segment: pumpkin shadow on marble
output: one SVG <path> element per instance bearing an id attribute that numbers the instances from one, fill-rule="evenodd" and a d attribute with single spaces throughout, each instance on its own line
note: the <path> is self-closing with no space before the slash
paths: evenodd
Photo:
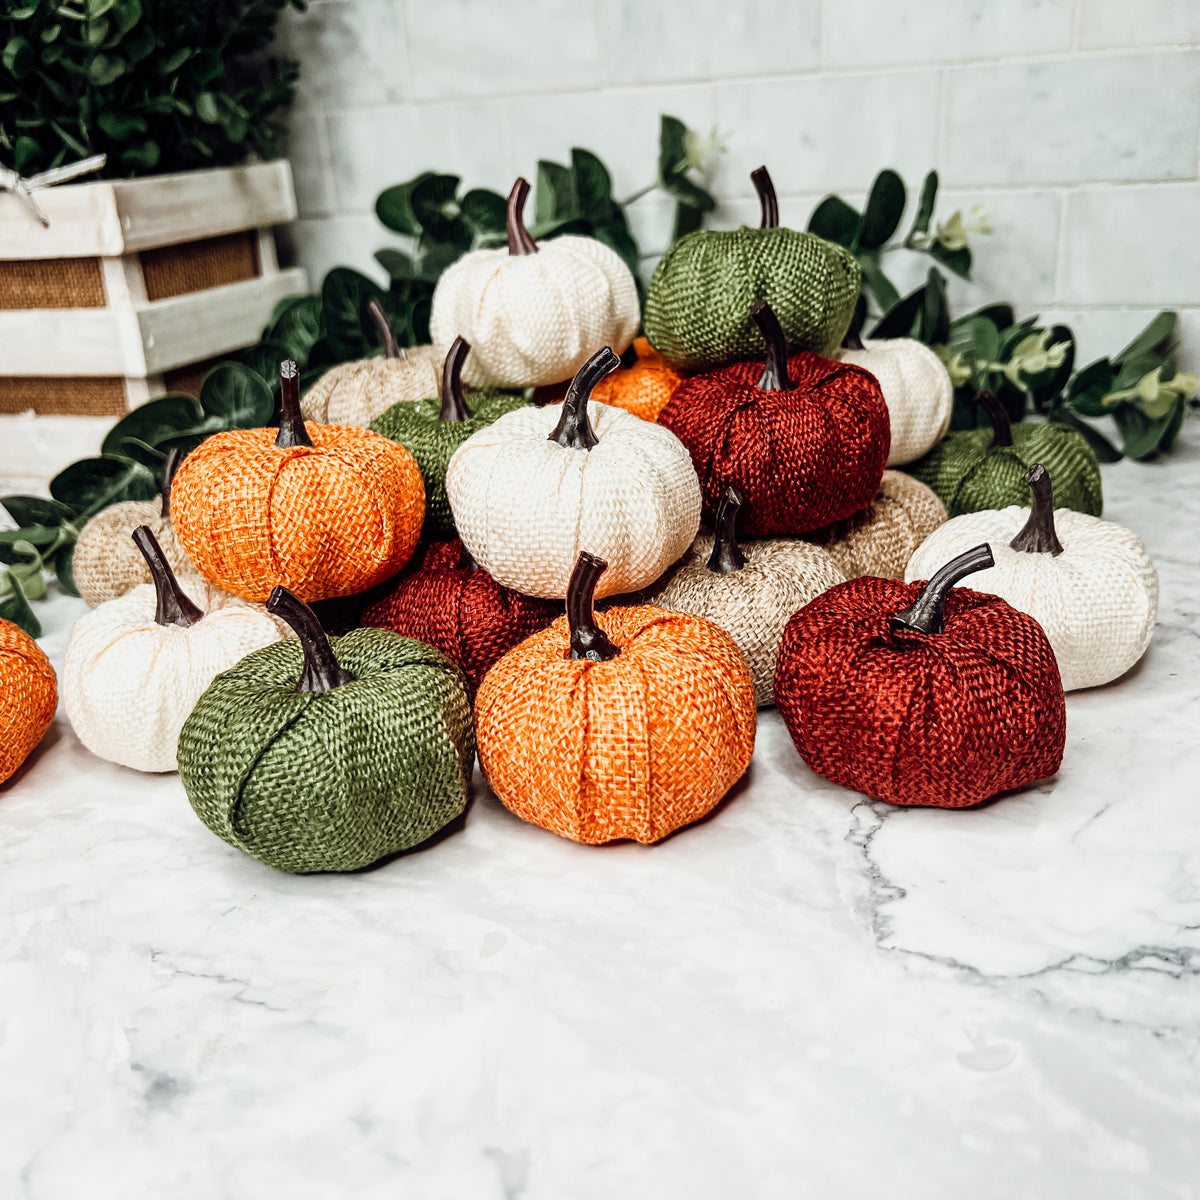
<path id="1" fill-rule="evenodd" d="M 36 763 L 53 749 L 64 737 L 64 733 L 58 721 L 54 720 L 41 739 L 17 769 L 7 778 L 0 782 L 0 801 L 11 790 L 18 786 L 29 771 L 36 768 Z"/>

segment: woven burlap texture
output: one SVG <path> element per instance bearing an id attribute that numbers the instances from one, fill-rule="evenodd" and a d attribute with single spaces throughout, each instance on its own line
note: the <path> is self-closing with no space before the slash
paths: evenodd
<path id="1" fill-rule="evenodd" d="M 744 226 L 734 231 L 696 231 L 676 241 L 657 264 L 648 290 L 645 311 L 645 335 L 676 369 L 686 373 L 712 371 L 742 360 L 762 360 L 766 349 L 763 335 L 749 314 L 758 301 L 768 301 L 784 331 L 790 352 L 810 350 L 829 355 L 839 346 L 850 324 L 860 287 L 860 269 L 854 257 L 845 249 L 812 234 L 783 228 L 755 229 Z"/>
<path id="2" fill-rule="evenodd" d="M 655 421 L 684 377 L 667 363 L 666 359 L 642 336 L 633 342 L 638 360 L 633 366 L 616 371 L 603 379 L 592 389 L 591 400 L 621 408 L 646 421 Z"/>
<path id="3" fill-rule="evenodd" d="M 796 614 L 785 629 L 776 672 L 776 703 L 800 754 L 814 771 L 835 783 L 892 804 L 964 807 L 1055 774 L 1062 761 L 1066 723 L 1061 681 L 1050 644 L 1038 623 L 997 597 L 962 588 L 952 589 L 946 601 L 943 633 L 932 635 L 890 627 L 889 618 L 914 604 L 920 587 L 864 576 L 829 590 Z"/>
<path id="4" fill-rule="evenodd" d="M 588 551 L 609 563 L 597 586 L 597 597 L 635 591 L 653 582 L 688 549 L 699 528 L 701 498 L 695 471 L 687 451 L 672 433 L 620 409 L 592 402 L 587 413 L 599 443 L 588 450 L 565 448 L 548 439 L 561 415 L 562 405 L 516 410 L 475 434 L 453 455 L 447 473 L 446 488 L 460 538 L 474 559 L 503 586 L 533 596 L 562 600 L 580 552 Z"/>
<path id="5" fill-rule="evenodd" d="M 806 352 L 788 358 L 788 375 L 795 386 L 790 390 L 763 390 L 757 386 L 763 363 L 742 363 L 682 382 L 660 416 L 659 423 L 676 434 L 691 454 L 702 490 L 704 520 L 711 525 L 728 485 L 734 484 L 746 498 L 739 527 L 746 537 L 796 536 L 845 518 L 868 505 L 877 493 L 887 458 L 889 442 L 888 412 L 876 380 L 867 371 Z"/>
<path id="6" fill-rule="evenodd" d="M 74 547 L 72 563 L 74 581 L 80 596 L 92 607 L 122 596 L 136 585 L 152 583 L 150 567 L 130 536 L 139 525 L 147 526 L 158 543 L 166 560 L 176 575 L 189 575 L 197 573 L 177 539 L 171 519 L 161 515 L 161 496 L 149 501 L 125 501 L 110 506 L 92 517 L 82 529 Z"/>
<path id="7" fill-rule="evenodd" d="M 572 377 L 594 353 L 606 345 L 620 355 L 630 346 L 641 319 L 636 284 L 627 266 L 613 250 L 594 239 L 567 235 L 540 243 L 536 254 L 510 255 L 506 248 L 471 251 L 450 266 L 439 279 L 433 296 L 430 326 L 433 342 L 449 345 L 460 335 L 473 347 L 463 370 L 463 381 L 474 386 L 523 388 L 550 384 Z"/>
<path id="8" fill-rule="evenodd" d="M 397 573 L 409 559 L 418 540 L 424 517 L 424 486 L 416 462 L 405 449 L 365 429 L 308 423 L 306 428 L 315 446 L 276 447 L 277 429 L 222 432 L 208 438 L 185 458 L 173 482 L 171 508 L 177 537 L 197 569 L 219 587 L 250 599 L 265 600 L 276 585 L 284 585 L 305 601 L 357 593 Z"/>
<path id="9" fill-rule="evenodd" d="M 6 780 L 18 770 L 44 736 L 54 717 L 58 698 L 56 677 L 53 667 L 34 639 L 13 623 L 0 619 L 0 782 Z"/>
<path id="10" fill-rule="evenodd" d="M 470 418 L 460 421 L 440 421 L 441 398 L 425 399 L 417 403 L 405 403 L 394 405 L 372 423 L 370 429 L 402 446 L 412 454 L 419 468 L 425 485 L 426 507 L 423 537 L 427 539 L 449 538 L 455 534 L 454 521 L 446 491 L 445 478 L 449 462 L 456 450 L 470 437 L 506 413 L 525 407 L 526 401 L 520 396 L 492 390 L 466 392 L 466 402 L 472 413 Z"/>
<path id="11" fill-rule="evenodd" d="M 794 613 L 818 595 L 847 578 L 826 551 L 805 541 L 782 539 L 746 540 L 740 547 L 747 561 L 741 569 L 725 575 L 707 566 L 713 550 L 713 535 L 700 535 L 682 561 L 645 596 L 648 603 L 669 610 L 685 612 L 710 620 L 730 634 L 745 658 L 753 680 L 757 706 L 762 707 L 774 704 L 774 671 L 784 627 Z"/>
<path id="12" fill-rule="evenodd" d="M 943 501 L 950 517 L 987 509 L 997 509 L 1026 503 L 1030 492 L 1024 478 L 1032 464 L 1041 463 L 1053 479 L 1055 498 L 1059 505 L 1096 516 L 1102 516 L 1102 486 L 1098 460 L 1082 434 L 1058 422 L 1019 422 L 1012 426 L 1012 447 L 992 447 L 993 429 L 982 428 L 951 433 L 923 458 L 905 468 L 909 473 L 932 488 Z"/>
<path id="13" fill-rule="evenodd" d="M 155 622 L 157 599 L 153 584 L 140 585 L 84 615 L 72 627 L 63 668 L 62 690 L 65 709 L 80 742 L 99 757 L 144 772 L 174 772 L 179 731 L 195 704 L 215 676 L 233 666 L 252 651 L 291 635 L 289 628 L 256 605 L 222 591 L 195 575 L 179 578 L 180 588 L 206 615 L 189 627 Z"/>
<path id="14" fill-rule="evenodd" d="M 891 427 L 891 447 L 887 465 L 896 466 L 915 461 L 928 452 L 949 431 L 953 406 L 953 385 L 945 366 L 933 351 L 914 338 L 865 339 L 863 350 L 844 349 L 839 352 L 839 360 L 863 367 L 877 378 L 888 407 Z"/>
<path id="15" fill-rule="evenodd" d="M 1158 573 L 1142 542 L 1131 531 L 1119 525 L 1067 509 L 1056 509 L 1053 522 L 1064 552 L 1058 555 L 1013 550 L 1009 544 L 1026 523 L 1031 509 L 1013 506 L 1000 510 L 986 510 L 954 518 L 931 535 L 909 562 L 906 579 L 924 579 L 959 553 L 986 540 L 992 547 L 996 565 L 969 577 L 974 589 L 996 594 L 1036 620 L 1046 632 L 1057 659 L 1064 691 L 1101 685 L 1118 678 L 1142 657 L 1152 637 L 1158 606 Z"/>
<path id="16" fill-rule="evenodd" d="M 462 565 L 462 544 L 455 540 L 429 544 L 378 600 L 371 604 L 362 615 L 361 625 L 386 629 L 431 644 L 443 652 L 463 671 L 473 696 L 486 672 L 505 653 L 527 637 L 547 626 L 564 611 L 562 602 L 530 597 L 500 586 L 484 569 Z"/>
<path id="17" fill-rule="evenodd" d="M 304 661 L 302 648 L 295 638 L 257 652 L 217 678 L 198 702 L 179 736 L 180 775 L 194 810 L 207 827 L 230 844 L 274 868 L 293 873 L 355 870 L 425 841 L 464 810 L 474 753 L 471 712 L 460 672 L 435 648 L 381 629 L 359 629 L 330 641 L 337 659 L 355 680 L 325 692 L 296 692 Z"/>
<path id="18" fill-rule="evenodd" d="M 865 575 L 902 579 L 911 556 L 931 533 L 947 520 L 946 509 L 933 490 L 901 471 L 889 470 L 884 472 L 877 495 L 870 505 L 842 521 L 805 535 L 805 539 L 824 548 L 849 580 Z"/>
<path id="19" fill-rule="evenodd" d="M 336 425 L 366 427 L 397 403 L 414 402 L 438 395 L 445 350 L 441 345 L 422 345 L 406 349 L 404 358 L 378 357 L 354 361 L 331 368 L 305 392 L 301 400 L 301 411 L 305 420 Z"/>
<path id="20" fill-rule="evenodd" d="M 569 658 L 570 631 L 565 616 L 507 653 L 486 675 L 476 698 L 476 725 L 482 768 L 498 798 L 518 816 L 575 841 L 594 844 L 625 837 L 649 844 L 709 813 L 744 772 L 753 754 L 757 717 L 752 680 L 740 651 L 725 632 L 702 618 L 643 605 L 599 613 L 597 622 L 622 652 L 608 662 Z"/>

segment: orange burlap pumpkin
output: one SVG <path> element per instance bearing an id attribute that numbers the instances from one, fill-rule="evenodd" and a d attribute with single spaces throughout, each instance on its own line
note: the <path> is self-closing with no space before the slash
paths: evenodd
<path id="1" fill-rule="evenodd" d="M 18 769 L 45 734 L 54 717 L 57 704 L 57 686 L 55 672 L 46 656 L 34 640 L 17 625 L 0 619 L 0 782 L 6 780 Z"/>
<path id="2" fill-rule="evenodd" d="M 283 363 L 283 413 L 280 428 L 224 432 L 208 438 L 184 460 L 172 487 L 172 516 L 178 538 L 196 568 L 213 583 L 244 598 L 262 601 L 280 584 L 308 602 L 358 593 L 402 570 L 417 544 L 425 513 L 424 484 L 417 464 L 407 449 L 363 428 L 305 423 L 300 418 L 296 364 Z"/>
<path id="3" fill-rule="evenodd" d="M 632 344 L 637 356 L 635 364 L 612 373 L 593 389 L 592 400 L 619 407 L 646 421 L 655 422 L 677 387 L 686 377 L 669 365 L 663 355 L 653 348 L 645 337 L 639 337 Z"/>
<path id="4" fill-rule="evenodd" d="M 475 716 L 480 764 L 498 798 L 519 817 L 581 843 L 600 843 L 625 837 L 649 844 L 706 815 L 744 772 L 753 754 L 757 717 L 754 686 L 744 659 L 727 633 L 703 618 L 647 606 L 611 609 L 597 617 L 591 609 L 595 583 L 605 564 L 591 555 L 582 554 L 568 592 L 568 615 L 516 646 L 486 674 L 477 696 Z"/>

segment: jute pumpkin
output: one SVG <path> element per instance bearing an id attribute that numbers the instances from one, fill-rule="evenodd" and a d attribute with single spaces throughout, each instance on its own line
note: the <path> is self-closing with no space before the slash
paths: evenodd
<path id="1" fill-rule="evenodd" d="M 636 360 L 600 381 L 592 393 L 593 400 L 621 408 L 646 421 L 655 421 L 684 377 L 667 363 L 666 359 L 643 337 L 637 337 L 632 344 Z"/>
<path id="2" fill-rule="evenodd" d="M 805 539 L 826 550 L 849 580 L 865 575 L 902 579 L 909 560 L 930 534 L 947 520 L 946 508 L 933 490 L 901 471 L 889 470 L 884 472 L 876 498 L 865 508 L 834 524 L 806 534 Z"/>
<path id="3" fill-rule="evenodd" d="M 892 804 L 962 808 L 1055 774 L 1061 765 L 1066 729 L 1065 706 L 1054 653 L 1039 624 L 998 597 L 951 585 L 993 563 L 991 549 L 983 544 L 947 563 L 926 583 L 910 584 L 870 577 L 851 580 L 815 598 L 788 622 L 779 655 L 775 681 L 776 703 L 801 756 L 815 772 L 836 783 Z"/>
<path id="4" fill-rule="evenodd" d="M 593 238 L 565 235 L 537 245 L 521 221 L 529 186 L 526 180 L 518 178 L 508 198 L 507 249 L 483 249 L 470 252 L 451 265 L 438 280 L 433 297 L 430 324 L 433 341 L 447 343 L 460 334 L 473 346 L 462 377 L 471 385 L 525 388 L 554 383 L 572 377 L 595 352 L 607 344 L 621 354 L 633 339 L 641 318 L 634 277 L 616 252 Z"/>
<path id="5" fill-rule="evenodd" d="M 887 408 L 875 379 L 863 369 L 804 352 L 788 359 L 783 333 L 770 305 L 762 302 L 754 307 L 752 317 L 763 330 L 767 351 L 766 362 L 742 363 L 682 382 L 661 414 L 658 423 L 676 434 L 691 454 L 702 490 L 704 519 L 711 524 L 726 488 L 732 484 L 747 498 L 741 521 L 744 535 L 760 537 L 801 534 L 842 519 L 869 505 L 877 493 L 888 455 L 889 429 Z"/>
<path id="6" fill-rule="evenodd" d="M 976 589 L 996 594 L 1036 620 L 1044 630 L 1056 655 L 1064 691 L 1097 686 L 1118 678 L 1141 658 L 1151 639 L 1157 612 L 1158 574 L 1142 543 L 1131 531 L 1119 525 L 1068 509 L 1055 510 L 1050 476 L 1041 464 L 1035 464 L 1025 476 L 1032 493 L 1032 506 L 980 511 L 956 517 L 933 534 L 909 562 L 906 579 L 920 578 L 965 547 L 986 539 L 993 546 L 995 566 L 971 578 Z"/>
<path id="7" fill-rule="evenodd" d="M 676 240 L 656 266 L 646 297 L 645 328 L 647 339 L 677 370 L 687 373 L 712 371 L 743 360 L 761 360 L 765 351 L 763 335 L 749 316 L 755 304 L 766 300 L 779 318 L 789 352 L 808 350 L 827 355 L 836 351 L 849 325 L 860 289 L 860 268 L 848 250 L 810 233 L 779 227 L 775 191 L 764 166 L 751 173 L 762 207 L 761 227 L 722 231 L 698 230 Z"/>
<path id="8" fill-rule="evenodd" d="M 486 674 L 476 699 L 476 725 L 482 769 L 499 799 L 520 817 L 575 841 L 594 844 L 625 837 L 650 844 L 709 813 L 747 768 L 753 752 L 757 718 L 752 681 L 741 653 L 727 633 L 702 618 L 648 606 L 611 609 L 597 618 L 591 605 L 604 561 L 584 553 L 571 580 L 567 615 L 510 651 Z"/>
<path id="9" fill-rule="evenodd" d="M 562 602 L 530 597 L 500 586 L 487 572 L 476 565 L 457 540 L 430 544 L 420 555 L 420 563 L 412 563 L 362 615 L 362 625 L 387 629 L 434 645 L 464 672 L 470 694 L 474 694 L 485 673 L 501 656 L 531 634 L 549 625 L 562 611 Z"/>
<path id="10" fill-rule="evenodd" d="M 368 310 L 377 328 L 384 351 L 383 356 L 358 360 L 332 367 L 306 392 L 300 404 L 305 421 L 327 424 L 366 427 L 396 403 L 420 401 L 437 394 L 444 356 L 444 348 L 437 345 L 422 345 L 406 349 L 400 347 L 386 314 L 377 300 L 371 299 Z"/>
<path id="11" fill-rule="evenodd" d="M 101 510 L 84 525 L 73 549 L 72 562 L 73 579 L 80 596 L 93 608 L 124 594 L 136 585 L 152 583 L 149 566 L 131 537 L 134 529 L 144 525 L 151 530 L 167 563 L 177 574 L 194 574 L 195 570 L 178 540 L 170 516 L 170 495 L 172 483 L 181 458 L 177 450 L 171 449 L 165 465 L 162 495 L 155 500 L 120 502 Z"/>
<path id="12" fill-rule="evenodd" d="M 330 641 L 310 609 L 284 588 L 277 588 L 266 606 L 294 627 L 298 637 L 258 651 L 215 680 L 184 725 L 179 742 L 179 773 L 193 808 L 205 825 L 222 839 L 269 866 L 291 873 L 356 870 L 425 841 L 464 811 L 474 754 L 471 712 L 460 671 L 434 647 L 379 629 L 358 629 Z"/>
<path id="13" fill-rule="evenodd" d="M 17 625 L 0 619 L 0 783 L 8 779 L 18 770 L 44 736 L 54 718 L 58 698 L 56 675 L 48 659 L 35 640 Z"/>
<path id="14" fill-rule="evenodd" d="M 580 551 L 590 547 L 610 563 L 600 586 L 603 595 L 634 591 L 655 581 L 690 545 L 699 527 L 700 490 L 689 454 L 671 432 L 622 410 L 588 402 L 593 386 L 618 365 L 616 355 L 603 347 L 578 372 L 562 405 L 513 411 L 474 435 L 457 450 L 447 470 L 446 488 L 460 538 L 476 562 L 500 584 L 531 596 L 562 599 Z"/>
<path id="15" fill-rule="evenodd" d="M 287 631 L 260 607 L 224 592 L 194 575 L 177 581 L 149 527 L 141 526 L 131 536 L 147 563 L 154 583 L 141 585 L 85 614 L 72 628 L 63 669 L 63 695 L 65 710 L 81 742 L 97 756 L 145 772 L 175 771 L 178 734 L 195 703 L 215 677 L 255 650 L 282 639 Z"/>
<path id="16" fill-rule="evenodd" d="M 1098 459 L 1082 434 L 1063 424 L 1051 421 L 1011 423 L 1003 405 L 993 393 L 984 390 L 976 397 L 992 422 L 992 429 L 974 429 L 951 433 L 924 457 L 905 469 L 934 490 L 946 505 L 950 518 L 977 511 L 1023 504 L 1027 497 L 1025 474 L 1035 462 L 1043 464 L 1054 479 L 1059 505 L 1099 517 L 1102 512 L 1102 486 Z"/>
<path id="17" fill-rule="evenodd" d="M 424 487 L 416 461 L 406 450 L 374 432 L 353 427 L 313 424 L 307 428 L 299 413 L 297 364 L 282 363 L 282 416 L 279 428 L 215 433 L 187 456 L 176 477 L 171 508 L 178 538 L 197 569 L 218 586 L 249 599 L 264 600 L 280 582 L 308 600 L 358 593 L 398 572 L 408 560 L 418 540 L 425 515 Z"/>
<path id="18" fill-rule="evenodd" d="M 758 707 L 768 706 L 774 703 L 774 672 L 783 629 L 790 617 L 811 599 L 846 579 L 832 558 L 819 547 L 794 539 L 765 539 L 738 544 L 735 527 L 743 496 L 731 485 L 718 510 L 715 535 L 700 535 L 682 561 L 646 595 L 647 602 L 665 609 L 690 613 L 713 621 L 732 637 L 750 667 Z"/>
<path id="19" fill-rule="evenodd" d="M 412 454 L 420 470 L 425 487 L 426 509 L 423 537 L 433 539 L 453 536 L 454 524 L 445 488 L 445 475 L 450 459 L 459 446 L 477 431 L 493 423 L 499 416 L 526 406 L 521 396 L 489 389 L 471 392 L 469 402 L 462 389 L 462 368 L 471 346 L 462 337 L 455 339 L 444 361 L 439 399 L 394 405 L 369 425 L 371 429 L 402 446 Z"/>

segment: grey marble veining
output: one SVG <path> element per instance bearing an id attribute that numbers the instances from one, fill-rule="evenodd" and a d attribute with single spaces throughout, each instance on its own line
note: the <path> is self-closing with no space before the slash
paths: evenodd
<path id="1" fill-rule="evenodd" d="M 579 847 L 519 822 L 479 782 L 463 827 L 429 847 L 355 876 L 284 877 L 219 843 L 193 816 L 175 776 L 143 776 L 93 759 L 60 719 L 32 762 L 0 791 L 0 1195 L 42 1200 L 108 1197 L 321 1197 L 722 1200 L 728 1197 L 1192 1197 L 1200 1194 L 1200 441 L 1189 422 L 1190 444 L 1164 463 L 1105 467 L 1106 513 L 1144 538 L 1163 577 L 1159 629 L 1145 660 L 1116 685 L 1068 697 L 1068 747 L 1057 779 L 971 812 L 888 809 L 819 780 L 801 763 L 776 713 L 764 713 L 750 775 L 711 818 L 655 846 Z M 58 662 L 79 604 L 61 597 L 45 607 L 47 649 Z"/>

